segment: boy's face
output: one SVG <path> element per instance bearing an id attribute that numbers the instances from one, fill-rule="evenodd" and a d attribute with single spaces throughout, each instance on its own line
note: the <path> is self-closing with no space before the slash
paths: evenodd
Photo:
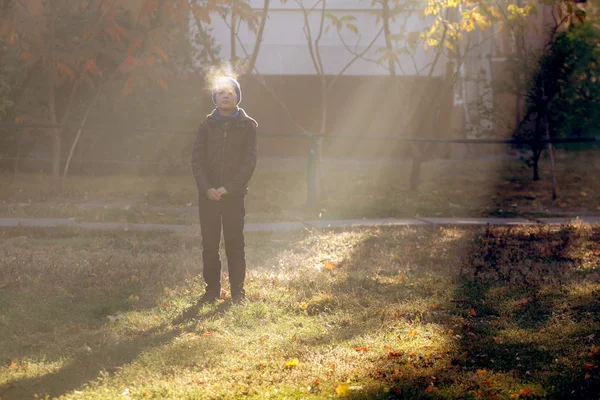
<path id="1" fill-rule="evenodd" d="M 215 101 L 218 108 L 224 111 L 234 110 L 237 105 L 237 95 L 233 84 L 223 83 L 217 86 L 216 92 Z"/>

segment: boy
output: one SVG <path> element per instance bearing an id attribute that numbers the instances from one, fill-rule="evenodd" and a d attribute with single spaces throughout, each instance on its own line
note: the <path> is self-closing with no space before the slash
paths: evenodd
<path id="1" fill-rule="evenodd" d="M 244 110 L 238 107 L 242 97 L 239 83 L 231 77 L 225 77 L 218 80 L 213 91 L 213 101 L 217 108 L 200 124 L 193 149 L 192 160 L 193 172 L 199 192 L 199 213 L 201 229 L 203 253 L 203 276 L 206 286 L 205 294 L 198 300 L 198 305 L 219 300 L 221 291 L 221 263 L 219 252 L 222 227 L 224 237 L 232 299 L 235 303 L 245 301 L 244 281 L 246 268 L 244 235 L 245 199 L 248 183 L 255 169 L 257 157 L 257 122 L 246 114 Z"/>

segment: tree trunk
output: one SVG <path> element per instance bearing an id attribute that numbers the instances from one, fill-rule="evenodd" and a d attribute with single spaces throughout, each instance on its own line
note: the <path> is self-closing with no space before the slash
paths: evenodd
<path id="1" fill-rule="evenodd" d="M 422 152 L 419 144 L 413 144 L 412 147 L 413 153 L 412 162 L 412 166 L 410 178 L 410 190 L 417 190 L 420 182 L 421 169 L 422 161 Z"/>
<path id="2" fill-rule="evenodd" d="M 536 146 L 533 150 L 532 161 L 533 161 L 532 165 L 533 171 L 533 181 L 538 181 L 540 180 L 539 169 L 539 161 L 542 152 L 540 148 Z"/>
<path id="3" fill-rule="evenodd" d="M 392 58 L 393 50 L 390 36 L 391 32 L 389 23 L 390 15 L 389 0 L 383 0 L 382 3 L 383 8 L 382 13 L 382 19 L 385 38 L 386 48 L 388 52 L 388 69 L 390 76 L 395 77 L 396 75 L 395 60 L 396 59 Z"/>

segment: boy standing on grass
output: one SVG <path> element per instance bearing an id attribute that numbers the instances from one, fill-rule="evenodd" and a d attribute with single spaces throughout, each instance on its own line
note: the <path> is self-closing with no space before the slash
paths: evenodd
<path id="1" fill-rule="evenodd" d="M 215 301 L 220 298 L 221 288 L 221 262 L 219 252 L 222 228 L 224 238 L 232 300 L 237 303 L 245 300 L 244 282 L 246 269 L 244 236 L 245 198 L 248 183 L 255 169 L 257 158 L 257 122 L 246 114 L 238 105 L 242 99 L 240 85 L 236 80 L 230 77 L 223 77 L 218 80 L 213 90 L 213 101 L 216 107 L 199 126 L 192 154 L 192 166 L 199 193 L 199 212 L 203 251 L 203 276 L 206 286 L 205 294 L 198 300 L 198 305 Z"/>

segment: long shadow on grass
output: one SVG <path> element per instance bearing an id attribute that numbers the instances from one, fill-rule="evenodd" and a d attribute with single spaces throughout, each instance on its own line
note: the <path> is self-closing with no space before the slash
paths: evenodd
<path id="1" fill-rule="evenodd" d="M 52 398 L 66 394 L 74 390 L 81 389 L 86 385 L 101 377 L 106 378 L 121 370 L 128 364 L 136 360 L 142 353 L 150 350 L 157 349 L 170 343 L 184 332 L 194 330 L 193 326 L 196 321 L 207 320 L 226 313 L 231 303 L 223 302 L 218 305 L 208 309 L 202 309 L 195 319 L 185 321 L 178 326 L 160 326 L 143 332 L 133 339 L 107 346 L 94 351 L 90 349 L 80 352 L 69 364 L 57 371 L 40 377 L 12 381 L 8 384 L 0 387 L 0 396 L 4 399 L 26 399 L 33 398 L 37 394 L 41 396 L 47 394 Z M 210 352 L 213 357 L 223 350 L 214 347 Z"/>
<path id="2" fill-rule="evenodd" d="M 359 347 L 368 335 L 391 330 L 401 340 L 412 340 L 405 326 L 413 324 L 415 345 L 418 337 L 442 333 L 434 340 L 447 343 L 442 353 L 416 349 L 395 351 L 393 343 L 390 352 L 364 370 L 365 382 L 373 382 L 362 390 L 350 393 L 351 399 L 502 397 L 534 395 L 543 398 L 593 398 L 600 390 L 600 350 L 600 227 L 570 225 L 558 228 L 534 227 L 464 229 L 413 229 L 408 236 L 397 229 L 375 230 L 339 267 L 348 271 L 347 277 L 333 286 L 332 297 L 344 299 L 337 304 L 339 310 L 345 302 L 352 302 L 358 323 L 341 326 L 313 340 L 314 344 L 346 342 Z M 389 309 L 388 315 L 379 315 L 375 309 Z M 435 278 L 446 283 L 435 285 Z M 443 289 L 451 291 L 444 297 Z M 362 304 L 365 312 L 356 307 Z"/>
<path id="3" fill-rule="evenodd" d="M 168 254 L 183 253 L 188 249 L 198 245 L 197 238 L 160 233 L 95 232 L 64 229 L 39 230 L 21 229 L 8 231 L 4 237 L 19 237 L 23 238 L 23 254 L 32 254 L 32 250 L 51 254 L 43 259 L 36 255 L 17 264 L 8 262 L 0 264 L 3 279 L 10 283 L 25 275 L 33 282 L 44 282 L 40 287 L 48 290 L 41 293 L 27 283 L 4 287 L 0 304 L 7 317 L 19 323 L 0 326 L 7 334 L 5 340 L 19 333 L 14 345 L 7 342 L 5 357 L 14 358 L 19 364 L 19 372 L 25 367 L 21 360 L 42 359 L 50 363 L 68 357 L 69 363 L 57 370 L 34 378 L 15 379 L 0 387 L 0 397 L 13 399 L 32 398 L 36 394 L 48 393 L 53 398 L 84 387 L 106 373 L 110 376 L 138 358 L 140 354 L 169 344 L 182 330 L 165 326 L 137 330 L 135 322 L 131 332 L 122 334 L 114 332 L 108 325 L 108 319 L 133 310 L 140 315 L 153 314 L 169 321 L 174 317 L 165 307 L 172 307 L 163 301 L 163 287 L 172 287 L 178 298 L 199 296 L 202 292 L 198 285 L 186 280 L 190 273 L 200 273 L 192 268 L 202 261 L 195 259 L 197 252 L 180 256 L 175 263 L 166 262 Z M 225 313 L 230 303 L 224 302 L 201 311 L 197 317 L 201 322 Z M 93 262 L 78 269 L 70 265 L 89 258 L 98 246 L 102 247 Z M 147 265 L 142 262 L 130 263 L 140 253 L 153 261 Z M 63 338 L 57 343 L 50 338 L 70 335 L 74 338 L 69 342 Z M 0 248 L 18 256 L 17 250 Z M 111 338 L 112 334 L 120 335 L 120 341 Z M 143 326 L 157 324 L 140 321 Z M 183 330 L 195 328 L 189 323 Z M 133 274 L 136 281 L 129 281 Z"/>

